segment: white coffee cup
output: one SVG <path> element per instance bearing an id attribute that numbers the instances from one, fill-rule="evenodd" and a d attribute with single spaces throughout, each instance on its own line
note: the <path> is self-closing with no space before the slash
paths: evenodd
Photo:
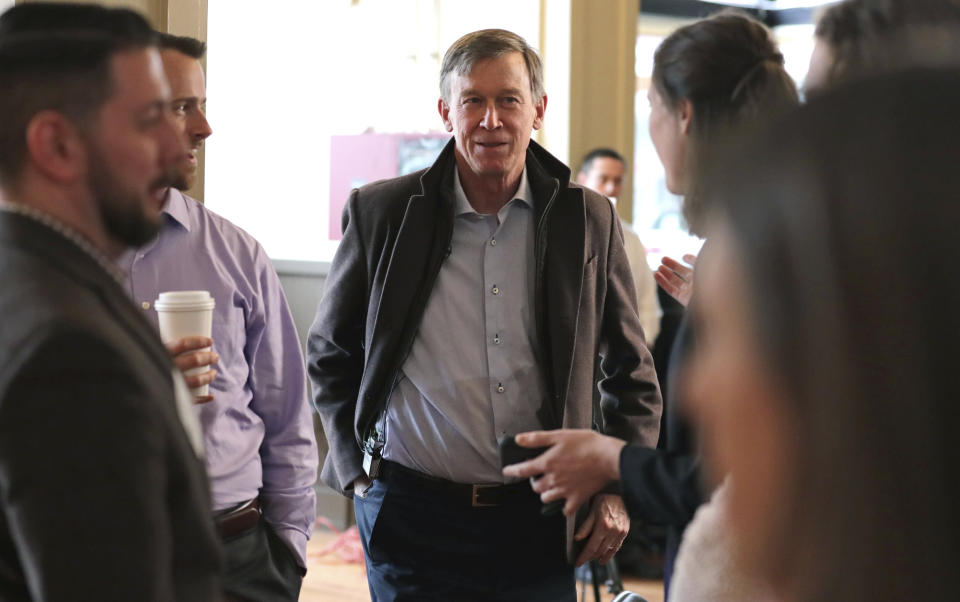
<path id="1" fill-rule="evenodd" d="M 153 305 L 158 315 L 160 336 L 164 344 L 189 336 L 201 336 L 212 337 L 212 318 L 215 302 L 208 291 L 169 291 L 160 293 Z M 193 394 L 198 397 L 209 396 L 209 384 L 204 386 L 192 389 Z M 205 372 L 211 368 L 207 367 L 194 368 L 186 371 L 187 375 Z"/>

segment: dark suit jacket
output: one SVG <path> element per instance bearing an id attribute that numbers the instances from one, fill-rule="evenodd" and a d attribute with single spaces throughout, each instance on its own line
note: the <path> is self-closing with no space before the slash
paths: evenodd
<path id="1" fill-rule="evenodd" d="M 664 583 L 669 587 L 675 560 L 683 533 L 703 500 L 701 477 L 701 460 L 696 442 L 696 434 L 678 407 L 679 400 L 677 372 L 693 349 L 694 338 L 689 320 L 684 319 L 678 328 L 669 363 L 665 424 L 658 450 L 627 445 L 621 451 L 620 466 L 624 501 L 631 517 L 651 523 L 667 526 L 667 544 L 664 561 Z"/>
<path id="2" fill-rule="evenodd" d="M 219 551 L 211 517 L 208 489 L 202 463 L 190 443 L 175 408 L 171 360 L 150 325 L 138 314 L 117 282 L 91 257 L 66 238 L 30 218 L 0 211 L 0 378 L 0 600 L 67 600 L 208 601 L 219 597 Z"/>
<path id="3" fill-rule="evenodd" d="M 451 240 L 454 217 L 454 141 L 450 142 L 430 169 L 354 189 L 343 212 L 343 234 L 308 341 L 308 370 L 314 386 L 314 398 L 330 447 L 322 471 L 322 480 L 339 492 L 350 494 L 353 480 L 362 474 L 363 445 L 381 412 L 417 332 L 429 296 Z M 661 403 L 653 364 L 638 320 L 632 276 L 624 251 L 619 220 L 610 202 L 602 196 L 569 183 L 570 170 L 532 141 L 527 156 L 528 180 L 533 191 L 536 232 L 535 314 L 549 395 L 538 414 L 546 428 L 588 428 L 601 421 L 592 415 L 595 357 L 602 355 L 601 406 L 605 432 L 639 445 L 656 445 Z"/>

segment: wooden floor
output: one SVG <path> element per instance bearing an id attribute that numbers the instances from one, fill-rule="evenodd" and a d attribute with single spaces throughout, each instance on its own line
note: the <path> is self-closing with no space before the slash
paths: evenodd
<path id="1" fill-rule="evenodd" d="M 350 539 L 340 541 L 344 546 L 321 555 L 320 552 L 334 543 L 336 536 L 322 527 L 318 527 L 308 545 L 308 572 L 303 584 L 300 598 L 300 602 L 370 602 L 370 597 L 362 563 L 351 563 L 344 560 L 340 552 L 349 557 L 356 550 L 350 546 Z M 624 578 L 624 586 L 629 590 L 639 594 L 651 602 L 664 602 L 662 582 L 628 578 Z M 592 589 L 588 586 L 586 600 L 593 602 Z M 604 593 L 602 600 L 608 602 L 613 599 L 614 595 Z"/>

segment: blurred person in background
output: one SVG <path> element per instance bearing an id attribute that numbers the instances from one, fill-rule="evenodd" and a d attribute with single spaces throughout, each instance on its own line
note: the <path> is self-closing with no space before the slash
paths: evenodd
<path id="1" fill-rule="evenodd" d="M 845 0 L 824 9 L 818 20 L 815 34 L 816 40 L 804 86 L 806 93 L 814 93 L 843 81 L 859 78 L 913 64 L 932 64 L 955 63 L 960 61 L 960 0 Z"/>
<path id="2" fill-rule="evenodd" d="M 909 65 L 950 65 L 960 63 L 960 0 L 845 0 L 824 8 L 816 25 L 816 39 L 804 85 L 804 92 L 809 96 L 846 80 L 851 80 Z M 693 268 L 697 256 L 685 255 L 682 263 L 666 256 L 655 274 L 658 283 L 673 297 L 684 306 L 688 304 L 693 291 Z"/>
<path id="3" fill-rule="evenodd" d="M 690 407 L 704 437 L 706 457 L 714 474 L 729 474 L 732 480 L 727 514 L 734 530 L 740 567 L 771 585 L 776 599 L 786 602 L 834 600 L 855 601 L 954 600 L 960 588 L 957 511 L 960 502 L 960 449 L 956 444 L 956 407 L 960 386 L 954 376 L 960 292 L 954 269 L 960 259 L 960 172 L 955 168 L 959 135 L 960 71 L 915 68 L 907 72 L 884 75 L 833 88 L 741 148 L 708 180 L 717 211 L 697 273 L 696 295 L 691 306 L 699 337 L 685 380 Z"/>
<path id="4" fill-rule="evenodd" d="M 0 307 L 3 317 L 0 357 L 0 598 L 13 601 L 144 600 L 210 601 L 220 597 L 219 547 L 210 515 L 209 487 L 203 470 L 201 433 L 189 390 L 157 336 L 125 295 L 113 260 L 128 246 L 143 244 L 158 232 L 162 218 L 157 204 L 186 151 L 169 110 L 170 97 L 153 31 L 141 16 L 131 11 L 88 5 L 31 3 L 14 7 L 0 16 L 0 235 Z"/>
<path id="5" fill-rule="evenodd" d="M 814 96 L 836 86 L 855 81 L 905 65 L 930 65 L 957 64 L 960 48 L 957 43 L 960 20 L 960 4 L 949 0 L 850 0 L 825 8 L 817 27 L 817 40 L 805 86 L 808 95 Z M 671 591 L 670 602 L 683 602 L 707 599 L 718 601 L 749 599 L 766 599 L 770 594 L 764 581 L 747 574 L 729 551 L 743 539 L 743 532 L 726 519 L 730 496 L 729 487 L 723 487 L 711 502 L 699 510 L 686 534 L 678 556 L 675 586 Z M 684 276 L 680 286 L 686 294 L 692 291 L 692 269 L 673 267 Z"/>
<path id="6" fill-rule="evenodd" d="M 652 347 L 660 329 L 661 312 L 657 298 L 656 284 L 646 258 L 646 250 L 637 234 L 630 225 L 621 218 L 625 248 L 630 265 L 636 291 L 640 318 L 648 346 Z M 626 170 L 626 160 L 620 153 L 608 148 L 597 148 L 587 153 L 583 159 L 576 179 L 577 183 L 605 195 L 616 205 L 621 191 Z"/>
<path id="7" fill-rule="evenodd" d="M 710 192 L 703 184 L 704 162 L 716 140 L 730 131 L 752 126 L 799 104 L 796 87 L 784 68 L 784 61 L 768 29 L 757 21 L 738 13 L 724 13 L 681 28 L 665 39 L 655 54 L 653 80 L 649 95 L 651 105 L 650 134 L 666 172 L 668 189 L 685 197 L 684 212 L 693 234 L 704 235 L 705 209 L 710 203 Z M 630 445 L 590 431 L 562 431 L 531 433 L 518 436 L 518 442 L 529 447 L 553 446 L 538 458 L 504 470 L 508 476 L 542 476 L 533 486 L 545 501 L 566 499 L 565 512 L 571 512 L 594 492 L 619 478 L 631 517 L 669 526 L 665 564 L 665 584 L 668 590 L 674 561 L 683 531 L 702 501 L 697 439 L 684 418 L 678 414 L 675 390 L 666 402 L 666 429 L 661 434 L 661 449 L 653 450 Z M 691 345 L 691 331 L 683 323 L 671 361 L 671 373 L 682 362 Z"/>

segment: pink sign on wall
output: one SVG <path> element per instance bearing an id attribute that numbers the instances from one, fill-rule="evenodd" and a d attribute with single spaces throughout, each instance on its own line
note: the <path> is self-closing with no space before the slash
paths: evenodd
<path id="1" fill-rule="evenodd" d="M 342 212 L 351 191 L 365 184 L 414 172 L 432 164 L 451 136 L 444 134 L 362 134 L 358 135 L 331 136 L 331 158 L 329 240 L 340 240 Z"/>

